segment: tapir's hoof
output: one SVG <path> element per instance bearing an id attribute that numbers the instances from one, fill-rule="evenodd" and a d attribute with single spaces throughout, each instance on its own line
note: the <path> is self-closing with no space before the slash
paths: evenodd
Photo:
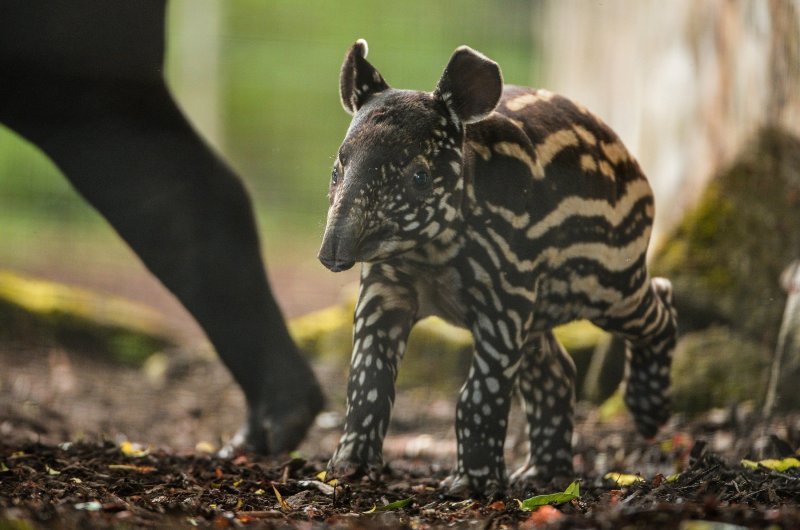
<path id="1" fill-rule="evenodd" d="M 313 421 L 324 405 L 324 398 L 316 382 L 311 383 L 304 388 L 305 394 L 301 396 L 296 396 L 290 400 L 280 399 L 280 403 L 270 403 L 269 412 L 261 413 L 250 411 L 248 419 L 235 435 L 218 452 L 219 457 L 230 458 L 239 453 L 253 453 L 265 455 L 285 453 L 294 449 L 301 443 Z"/>
<path id="2" fill-rule="evenodd" d="M 664 394 L 654 394 L 649 396 L 649 398 L 653 405 L 642 407 L 642 399 L 629 398 L 626 394 L 626 404 L 631 412 L 637 431 L 647 440 L 654 438 L 660 429 L 670 419 L 670 405 L 669 398 Z"/>
<path id="3" fill-rule="evenodd" d="M 571 462 L 567 463 L 565 462 L 560 466 L 546 467 L 528 463 L 524 465 L 512 473 L 509 480 L 511 484 L 512 493 L 521 496 L 527 495 L 530 491 L 560 491 L 566 488 L 574 479 L 574 475 Z"/>
<path id="4" fill-rule="evenodd" d="M 249 422 L 245 422 L 228 442 L 217 452 L 217 456 L 224 458 L 232 458 L 239 454 L 249 453 L 264 454 L 268 453 L 267 448 L 266 435 L 262 432 L 262 436 L 253 435 L 252 432 L 257 432 L 261 429 L 252 429 Z"/>
<path id="5" fill-rule="evenodd" d="M 441 486 L 446 492 L 450 496 L 461 498 L 479 497 L 480 498 L 495 499 L 504 496 L 506 492 L 507 486 L 504 481 L 493 479 L 483 481 L 479 481 L 464 474 L 454 473 L 442 481 Z"/>
<path id="6" fill-rule="evenodd" d="M 351 481 L 365 476 L 374 481 L 379 479 L 384 468 L 382 457 L 379 451 L 375 451 L 371 452 L 373 458 L 366 460 L 361 459 L 353 453 L 353 446 L 345 443 L 340 445 L 329 462 L 326 469 L 328 476 L 342 480 Z"/>
<path id="7" fill-rule="evenodd" d="M 326 471 L 328 477 L 350 482 L 366 477 L 372 481 L 378 481 L 380 477 L 383 466 L 377 464 L 371 465 L 338 460 L 335 463 L 332 459 L 328 464 Z"/>

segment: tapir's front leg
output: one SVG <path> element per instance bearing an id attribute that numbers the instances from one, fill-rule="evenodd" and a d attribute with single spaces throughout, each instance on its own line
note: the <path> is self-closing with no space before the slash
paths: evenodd
<path id="1" fill-rule="evenodd" d="M 344 431 L 337 449 L 328 466 L 331 473 L 367 472 L 374 471 L 382 467 L 382 444 L 389 422 L 395 395 L 394 386 L 399 363 L 405 350 L 408 335 L 415 319 L 417 304 L 410 279 L 389 265 L 384 263 L 375 265 L 363 264 L 362 281 L 354 319 L 354 342 L 347 391 L 347 409 Z"/>
<path id="2" fill-rule="evenodd" d="M 508 483 L 503 451 L 512 391 L 518 371 L 522 345 L 515 339 L 521 335 L 515 328 L 513 322 L 480 317 L 473 329 L 475 350 L 467 381 L 462 388 L 457 406 L 456 431 L 458 446 L 457 474 L 448 481 L 449 490 L 455 494 L 474 493 L 491 497 L 503 491 Z"/>

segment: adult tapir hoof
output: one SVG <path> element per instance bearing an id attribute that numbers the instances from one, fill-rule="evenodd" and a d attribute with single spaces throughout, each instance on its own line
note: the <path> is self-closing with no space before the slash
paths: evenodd
<path id="1" fill-rule="evenodd" d="M 242 453 L 254 453 L 264 455 L 285 453 L 294 449 L 301 443 L 313 421 L 324 405 L 324 396 L 313 377 L 303 385 L 296 385 L 292 388 L 285 388 L 280 391 L 280 395 L 272 392 L 267 402 L 257 409 L 250 410 L 247 419 L 237 432 L 219 451 L 218 455 L 224 458 L 229 458 Z"/>
<path id="2" fill-rule="evenodd" d="M 248 398 L 248 407 L 247 418 L 239 430 L 218 453 L 221 457 L 230 457 L 242 453 L 254 453 L 264 455 L 285 453 L 294 449 L 301 443 L 316 416 L 324 406 L 325 399 L 312 370 L 301 357 L 289 355 L 281 361 L 270 364 L 272 369 L 264 378 L 259 378 L 261 391 L 257 397 L 246 389 L 245 394 Z"/>

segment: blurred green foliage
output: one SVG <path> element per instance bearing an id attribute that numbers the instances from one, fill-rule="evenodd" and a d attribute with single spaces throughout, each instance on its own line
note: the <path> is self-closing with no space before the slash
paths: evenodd
<path id="1" fill-rule="evenodd" d="M 173 0 L 169 13 L 167 77 L 190 116 L 243 177 L 254 198 L 259 219 L 269 237 L 318 237 L 325 219 L 327 182 L 331 162 L 349 121 L 338 100 L 338 73 L 345 51 L 358 38 L 366 38 L 370 46 L 369 57 L 394 87 L 432 90 L 453 48 L 466 43 L 500 62 L 508 82 L 532 85 L 536 74 L 531 3 L 521 0 L 494 2 L 467 0 L 384 2 L 371 1 L 215 0 Z M 0 224 L 5 255 L 15 252 L 8 245 L 35 246 L 42 231 L 79 233 L 82 239 L 96 237 L 99 244 L 114 236 L 99 217 L 77 195 L 49 161 L 34 148 L 0 126 Z M 216 118 L 214 131 L 207 131 L 182 96 L 205 89 L 202 75 L 215 77 L 207 80 Z M 212 34 L 193 25 L 192 9 L 212 8 Z M 178 77 L 186 73 L 177 67 L 190 58 L 200 65 L 190 81 Z M 209 57 L 191 57 L 195 53 L 203 54 L 211 47 L 215 52 Z M 206 74 L 202 61 L 214 61 Z M 182 46 L 171 46 L 180 37 Z"/>

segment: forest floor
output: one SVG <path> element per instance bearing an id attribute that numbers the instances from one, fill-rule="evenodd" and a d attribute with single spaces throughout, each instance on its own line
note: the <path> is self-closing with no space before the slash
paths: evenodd
<path id="1" fill-rule="evenodd" d="M 543 484 L 496 499 L 450 499 L 439 486 L 455 462 L 454 409 L 458 388 L 445 385 L 400 390 L 384 447 L 385 471 L 376 481 L 356 480 L 332 484 L 318 475 L 335 448 L 343 423 L 346 362 L 317 361 L 313 364 L 329 400 L 296 453 L 266 458 L 247 454 L 228 461 L 213 457 L 214 451 L 235 432 L 245 413 L 242 395 L 218 359 L 196 343 L 151 357 L 142 367 L 111 362 L 104 353 L 46 343 L 32 330 L 33 340 L 0 341 L 0 530 L 38 528 L 327 528 L 678 528 L 686 530 L 732 530 L 738 527 L 800 529 L 800 468 L 773 470 L 757 464 L 752 470 L 741 461 L 795 456 L 800 442 L 800 414 L 782 414 L 765 422 L 749 403 L 691 418 L 676 414 L 652 442 L 640 439 L 626 413 L 610 415 L 591 405 L 579 403 L 576 417 L 574 477 L 580 480 L 580 496 L 556 506 L 525 512 L 516 500 L 562 491 L 566 484 Z M 197 338 L 197 328 L 179 306 L 141 269 L 119 280 L 120 264 L 114 263 L 113 274 L 55 269 L 51 259 L 42 272 L 59 282 L 80 279 L 84 285 L 149 303 L 171 318 L 169 325 Z M 355 272 L 315 280 L 315 260 L 272 270 L 277 297 L 290 317 L 336 302 L 340 292 L 358 278 Z M 512 409 L 505 455 L 511 470 L 524 463 L 527 450 L 522 414 Z M 631 475 L 617 481 L 605 477 L 610 471 Z M 436 371 L 436 359 L 429 359 L 431 371 Z"/>
<path id="2" fill-rule="evenodd" d="M 604 419 L 597 408 L 579 403 L 575 441 L 575 478 L 580 480 L 580 497 L 530 512 L 521 509 L 517 499 L 562 491 L 564 483 L 510 492 L 505 498 L 467 500 L 448 497 L 439 486 L 456 459 L 453 423 L 456 390 L 419 390 L 400 392 L 385 449 L 386 468 L 377 481 L 326 482 L 320 475 L 342 429 L 344 368 L 316 365 L 319 378 L 325 382 L 330 402 L 297 452 L 272 458 L 244 455 L 229 461 L 211 455 L 234 431 L 243 414 L 242 397 L 217 359 L 197 352 L 177 351 L 139 367 L 122 366 L 92 355 L 23 344 L 0 346 L 0 528 L 214 527 L 375 528 L 679 528 L 683 529 L 800 528 L 800 468 L 773 470 L 758 464 L 754 470 L 742 465 L 742 459 L 782 458 L 794 455 L 800 440 L 800 415 L 782 415 L 765 422 L 747 404 L 689 419 L 676 415 L 653 442 L 638 438 L 626 414 Z M 506 457 L 511 467 L 523 464 L 526 450 L 520 412 L 514 411 L 509 429 Z M 610 471 L 639 476 L 627 486 L 605 477 Z"/>

